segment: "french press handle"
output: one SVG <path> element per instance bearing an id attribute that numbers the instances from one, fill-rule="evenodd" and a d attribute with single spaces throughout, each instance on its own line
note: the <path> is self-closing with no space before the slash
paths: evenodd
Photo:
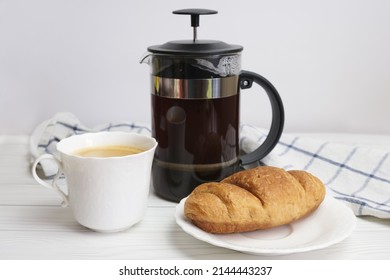
<path id="1" fill-rule="evenodd" d="M 256 149 L 252 152 L 248 154 L 241 156 L 240 161 L 240 165 L 242 166 L 256 162 L 260 160 L 270 153 L 275 146 L 278 142 L 282 133 L 284 124 L 284 110 L 282 101 L 276 89 L 268 80 L 256 73 L 242 70 L 240 74 L 240 89 L 247 89 L 252 87 L 253 82 L 259 85 L 264 89 L 267 94 L 271 104 L 272 110 L 272 120 L 270 129 L 268 134 L 264 142 Z"/>

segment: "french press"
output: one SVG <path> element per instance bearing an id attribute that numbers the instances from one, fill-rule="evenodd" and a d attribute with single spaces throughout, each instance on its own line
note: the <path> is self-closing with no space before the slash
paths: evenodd
<path id="1" fill-rule="evenodd" d="M 152 135 L 158 142 L 152 169 L 152 183 L 157 194 L 168 200 L 178 201 L 189 195 L 196 186 L 204 182 L 219 181 L 242 168 L 263 158 L 275 147 L 282 133 L 284 121 L 284 111 L 282 101 L 275 87 L 266 79 L 255 73 L 241 70 L 241 53 L 244 47 L 213 40 L 199 40 L 197 37 L 200 15 L 216 14 L 218 11 L 202 9 L 185 9 L 172 12 L 179 15 L 190 15 L 193 29 L 193 40 L 171 41 L 161 45 L 149 46 L 147 55 L 141 60 L 150 65 L 151 81 Z M 272 106 L 272 120 L 270 130 L 266 139 L 257 149 L 248 154 L 240 155 L 239 141 L 240 109 L 240 89 L 250 88 L 253 82 L 261 86 L 266 92 Z"/>

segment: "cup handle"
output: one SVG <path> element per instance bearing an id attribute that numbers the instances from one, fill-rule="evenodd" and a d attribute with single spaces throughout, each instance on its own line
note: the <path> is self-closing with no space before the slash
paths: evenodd
<path id="1" fill-rule="evenodd" d="M 270 153 L 275 146 L 278 142 L 282 133 L 283 129 L 284 121 L 284 110 L 282 101 L 276 89 L 268 80 L 261 76 L 255 73 L 248 71 L 241 71 L 239 81 L 241 89 L 246 89 L 251 87 L 254 82 L 262 87 L 266 92 L 271 103 L 272 111 L 272 120 L 270 130 L 267 137 L 263 143 L 257 149 L 250 153 L 245 155 L 241 156 L 240 161 L 240 165 L 242 166 L 253 163 L 260 160 Z"/>
<path id="2" fill-rule="evenodd" d="M 62 163 L 52 155 L 50 154 L 43 154 L 35 160 L 32 166 L 32 174 L 34 178 L 38 183 L 47 188 L 51 189 L 55 191 L 60 195 L 63 200 L 61 204 L 62 207 L 67 207 L 69 203 L 69 200 L 68 195 L 63 192 L 60 188 L 57 183 L 60 177 L 63 172 Z M 47 182 L 41 179 L 36 172 L 36 168 L 40 161 L 44 160 L 45 159 L 52 160 L 57 164 L 58 168 L 58 170 L 52 182 L 50 183 Z"/>

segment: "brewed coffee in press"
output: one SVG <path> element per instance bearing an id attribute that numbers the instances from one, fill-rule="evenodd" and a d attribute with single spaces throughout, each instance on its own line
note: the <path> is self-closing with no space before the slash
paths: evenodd
<path id="1" fill-rule="evenodd" d="M 172 41 L 161 45 L 148 47 L 148 53 L 142 60 L 150 65 L 151 75 L 152 135 L 158 143 L 152 169 L 152 181 L 156 193 L 162 197 L 174 201 L 178 201 L 190 194 L 195 187 L 203 182 L 219 181 L 237 171 L 245 165 L 259 160 L 268 154 L 276 144 L 279 139 L 283 129 L 284 117 L 283 105 L 278 93 L 271 83 L 259 75 L 248 71 L 241 71 L 241 52 L 244 47 L 237 45 L 231 45 L 220 41 L 208 40 L 198 40 L 196 28 L 199 24 L 199 15 L 216 14 L 216 11 L 201 9 L 187 9 L 173 12 L 177 14 L 191 15 L 191 24 L 194 29 L 193 40 Z M 254 152 L 244 155 L 240 155 L 239 143 L 240 105 L 240 89 L 251 88 L 253 81 L 264 88 L 271 102 L 273 116 L 270 131 L 265 141 Z"/>

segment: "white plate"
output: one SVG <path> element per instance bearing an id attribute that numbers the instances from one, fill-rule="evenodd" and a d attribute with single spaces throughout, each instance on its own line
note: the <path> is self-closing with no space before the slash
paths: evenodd
<path id="1" fill-rule="evenodd" d="M 251 254 L 262 255 L 281 255 L 315 250 L 324 248 L 337 243 L 343 240 L 351 234 L 355 227 L 356 223 L 356 217 L 350 209 L 339 201 L 330 196 L 326 196 L 324 200 L 318 209 L 310 215 L 293 223 L 265 230 L 259 230 L 251 232 L 230 234 L 213 234 L 205 232 L 191 223 L 191 221 L 184 216 L 184 208 L 185 198 L 177 205 L 175 215 L 177 224 L 187 233 L 198 239 L 213 245 Z"/>

